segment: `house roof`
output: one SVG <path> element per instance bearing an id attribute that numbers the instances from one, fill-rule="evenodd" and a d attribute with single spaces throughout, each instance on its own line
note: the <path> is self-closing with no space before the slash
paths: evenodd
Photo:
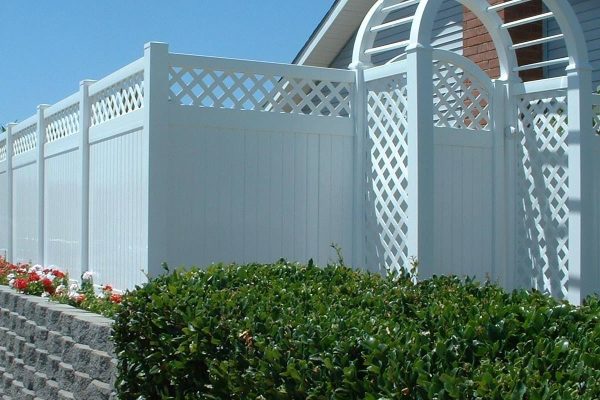
<path id="1" fill-rule="evenodd" d="M 348 41 L 356 32 L 369 9 L 375 4 L 376 0 L 335 0 L 330 9 L 293 61 L 294 64 L 328 67 Z"/>

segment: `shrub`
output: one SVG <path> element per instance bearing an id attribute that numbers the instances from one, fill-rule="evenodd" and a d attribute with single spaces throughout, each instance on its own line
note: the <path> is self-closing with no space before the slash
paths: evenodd
<path id="1" fill-rule="evenodd" d="M 323 268 L 282 263 L 273 265 L 214 266 L 206 270 L 177 271 L 154 280 L 125 298 L 113 328 L 118 358 L 118 388 L 121 398 L 246 399 L 600 399 L 600 304 L 597 298 L 590 298 L 584 306 L 578 308 L 535 292 L 518 291 L 510 294 L 491 284 L 480 285 L 470 280 L 462 281 L 455 277 L 437 277 L 414 284 L 408 275 L 393 280 L 336 266 Z"/>

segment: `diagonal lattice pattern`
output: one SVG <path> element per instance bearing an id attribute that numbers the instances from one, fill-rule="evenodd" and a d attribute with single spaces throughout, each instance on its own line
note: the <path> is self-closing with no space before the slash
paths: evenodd
<path id="1" fill-rule="evenodd" d="M 518 207 L 517 212 L 518 230 L 517 235 L 519 239 L 518 250 L 520 276 L 528 280 L 522 284 L 551 294 L 558 297 L 565 297 L 568 292 L 568 188 L 568 149 L 566 141 L 568 136 L 566 95 L 546 98 L 522 98 L 519 104 L 519 130 Z"/>
<path id="2" fill-rule="evenodd" d="M 351 83 L 322 81 L 309 79 L 240 72 L 233 72 L 199 68 L 170 67 L 169 82 L 171 101 L 180 105 L 213 108 L 222 108 L 240 110 L 338 117 L 351 117 L 351 98 L 352 88 Z"/>
<path id="3" fill-rule="evenodd" d="M 434 126 L 487 131 L 491 130 L 491 114 L 490 95 L 476 79 L 470 76 L 461 68 L 448 62 L 440 61 L 434 61 L 433 70 L 434 102 Z"/>
<path id="4" fill-rule="evenodd" d="M 398 271 L 409 266 L 409 257 L 407 245 L 408 225 L 408 152 L 407 101 L 406 74 L 396 77 L 370 83 L 368 94 L 368 139 L 367 202 L 369 211 L 367 218 L 367 265 L 377 265 L 381 270 Z"/>
<path id="5" fill-rule="evenodd" d="M 593 125 L 594 131 L 596 134 L 600 135 L 600 105 L 593 105 Z"/>
<path id="6" fill-rule="evenodd" d="M 0 142 L 0 162 L 5 161 L 7 157 L 7 151 L 6 144 L 6 140 L 4 140 Z"/>
<path id="7" fill-rule="evenodd" d="M 37 124 L 34 124 L 27 127 L 20 131 L 13 133 L 13 155 L 20 155 L 35 149 L 37 146 Z"/>
<path id="8" fill-rule="evenodd" d="M 45 134 L 47 144 L 63 138 L 74 134 L 79 131 L 79 103 L 76 103 L 46 118 L 46 130 Z"/>
<path id="9" fill-rule="evenodd" d="M 101 91 L 92 97 L 91 106 L 91 127 L 96 126 L 144 107 L 144 73 L 141 71 Z"/>

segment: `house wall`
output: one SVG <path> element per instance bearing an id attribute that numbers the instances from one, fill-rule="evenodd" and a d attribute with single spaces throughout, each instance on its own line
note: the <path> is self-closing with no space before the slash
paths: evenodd
<path id="1" fill-rule="evenodd" d="M 446 0 L 439 9 L 437 18 L 434 24 L 434 30 L 432 36 L 432 45 L 436 48 L 447 50 L 462 54 L 462 45 L 463 37 L 462 33 L 463 19 L 463 8 L 461 4 L 454 0 Z M 375 42 L 375 46 L 383 45 L 387 43 L 406 40 L 408 39 L 411 25 L 407 24 L 387 31 L 385 36 L 379 36 Z M 330 66 L 333 68 L 347 68 L 352 60 L 352 53 L 356 35 L 354 35 L 346 44 L 336 57 Z M 409 7 L 389 15 L 388 20 L 392 20 L 414 15 L 415 6 Z M 384 53 L 374 59 L 376 65 L 386 64 L 396 53 Z"/>
<path id="2" fill-rule="evenodd" d="M 594 88 L 600 86 L 600 3 L 596 0 L 569 0 L 577 15 L 585 34 L 589 57 L 593 70 L 593 84 Z M 548 44 L 546 51 L 548 60 L 567 56 L 564 42 L 560 41 Z M 564 66 L 558 66 L 548 67 L 547 73 L 548 77 L 552 77 L 564 75 Z M 556 22 L 552 21 L 547 24 L 548 33 L 551 35 L 559 33 L 559 29 Z"/>

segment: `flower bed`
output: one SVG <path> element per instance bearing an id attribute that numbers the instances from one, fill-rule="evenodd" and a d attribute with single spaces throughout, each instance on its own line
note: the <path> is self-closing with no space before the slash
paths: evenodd
<path id="1" fill-rule="evenodd" d="M 98 288 L 94 284 L 95 273 L 88 271 L 82 275 L 81 284 L 69 279 L 69 275 L 54 267 L 44 267 L 40 265 L 20 264 L 13 264 L 0 257 L 0 285 L 6 285 L 20 293 L 50 298 L 48 299 L 100 314 L 110 318 L 116 314 L 124 295 L 116 291 L 108 284 Z"/>

